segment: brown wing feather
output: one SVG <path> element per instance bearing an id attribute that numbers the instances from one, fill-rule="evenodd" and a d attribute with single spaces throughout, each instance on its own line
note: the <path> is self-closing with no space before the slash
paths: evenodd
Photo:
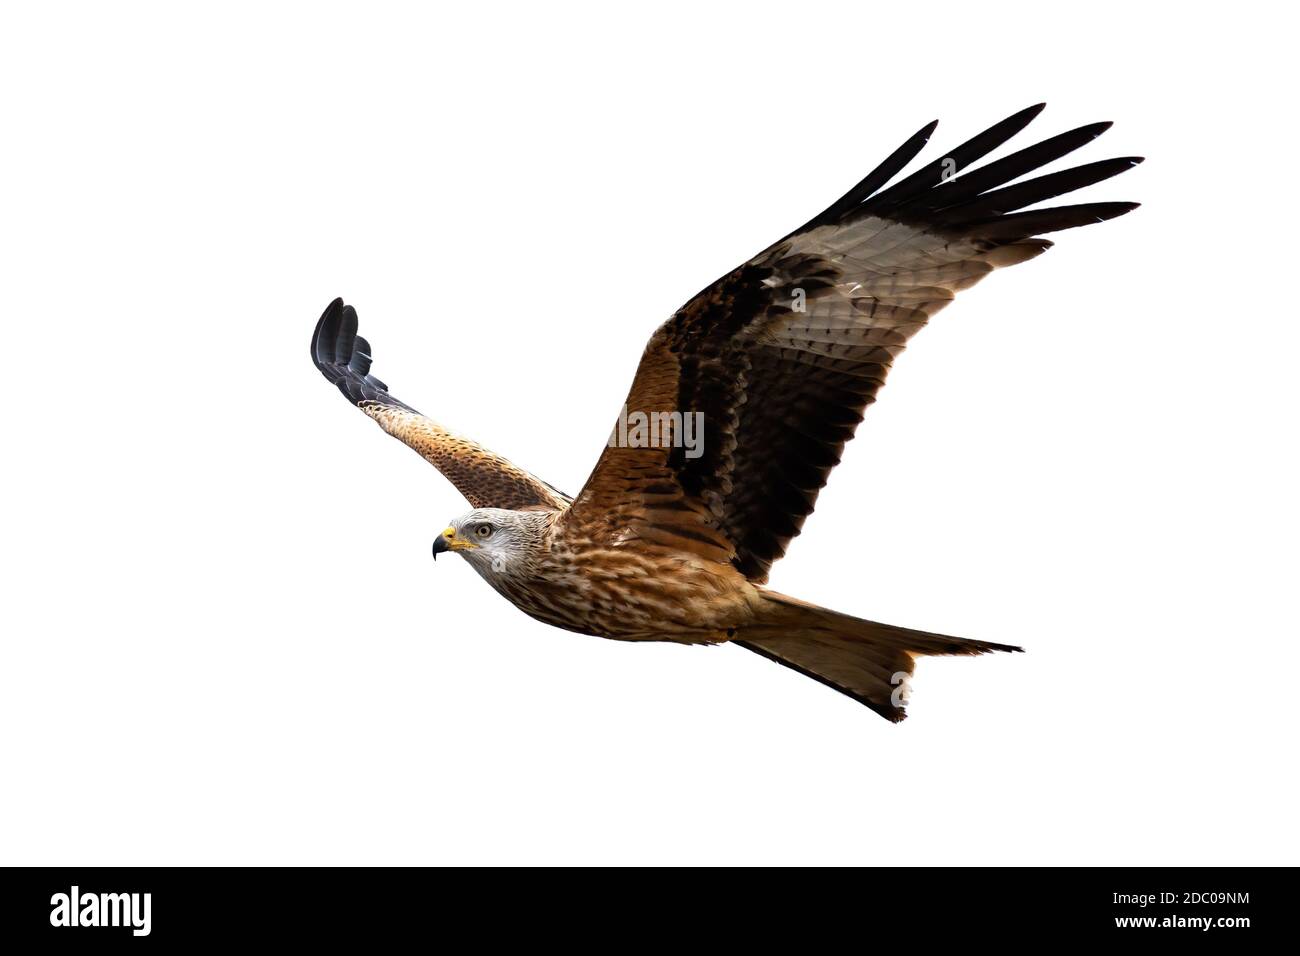
<path id="1" fill-rule="evenodd" d="M 402 441 L 436 467 L 465 497 L 474 508 L 490 507 L 518 510 L 534 508 L 557 510 L 568 506 L 569 498 L 543 481 L 475 443 L 455 434 L 388 394 L 387 385 L 370 374 L 371 350 L 365 339 L 357 335 L 357 312 L 338 298 L 328 306 L 318 322 L 311 343 L 312 358 L 320 371 L 350 400 L 390 434 Z"/>
<path id="2" fill-rule="evenodd" d="M 589 481 L 564 517 L 566 522 L 574 514 L 583 536 L 594 542 L 656 552 L 685 553 L 721 564 L 732 560 L 736 551 L 699 495 L 688 495 L 667 450 L 658 447 L 638 448 L 610 444 L 604 451 Z M 629 410 L 670 410 L 677 407 L 680 373 L 679 358 L 671 352 L 660 334 L 652 339 L 638 368 L 629 399 Z"/>
<path id="3" fill-rule="evenodd" d="M 624 546 L 676 549 L 716 561 L 729 561 L 750 579 L 761 583 L 804 522 L 841 453 L 910 337 L 956 295 L 998 267 L 1024 262 L 1052 245 L 1037 235 L 1122 215 L 1136 204 L 1104 203 L 1007 213 L 1117 174 L 1140 160 L 1131 158 L 1095 163 L 996 189 L 1095 138 L 1109 124 L 1096 124 L 1058 136 L 951 180 L 949 163 L 939 159 L 884 190 L 880 189 L 922 148 L 932 126 L 922 130 L 849 193 L 797 231 L 698 294 L 656 332 L 648 344 L 625 407 L 627 413 L 702 412 L 704 420 L 702 455 L 691 457 L 664 436 L 657 447 L 608 447 L 564 520 L 597 540 Z M 1030 107 L 946 154 L 960 172 L 1020 130 L 1042 107 Z"/>

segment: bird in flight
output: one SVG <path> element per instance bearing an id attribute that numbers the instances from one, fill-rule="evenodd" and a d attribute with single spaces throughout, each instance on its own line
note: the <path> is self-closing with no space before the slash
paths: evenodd
<path id="1" fill-rule="evenodd" d="M 1112 177 L 1142 161 L 1135 156 L 1094 162 L 1007 185 L 1095 139 L 1110 123 L 1085 125 L 974 168 L 974 164 L 1022 130 L 1042 109 L 1041 103 L 1013 115 L 890 185 L 928 141 L 938 122 L 923 127 L 833 205 L 693 297 L 651 336 L 610 439 L 576 499 L 398 401 L 371 372 L 371 347 L 358 333 L 357 313 L 340 299 L 330 303 L 316 326 L 310 349 L 315 365 L 356 407 L 439 469 L 474 509 L 452 521 L 434 541 L 433 554 L 458 553 L 497 591 L 531 617 L 571 631 L 617 640 L 739 645 L 836 689 L 893 722 L 903 720 L 915 657 L 927 655 L 973 655 L 1021 648 L 877 623 L 811 604 L 764 587 L 770 568 L 800 531 L 832 469 L 908 340 L 957 294 L 994 270 L 1031 260 L 1053 245 L 1042 235 L 1123 216 L 1137 203 L 1101 202 L 1021 209 Z"/>

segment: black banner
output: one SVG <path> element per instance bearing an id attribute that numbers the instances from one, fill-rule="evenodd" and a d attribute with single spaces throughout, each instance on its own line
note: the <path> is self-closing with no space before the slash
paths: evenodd
<path id="1" fill-rule="evenodd" d="M 294 941 L 394 943 L 428 936 L 498 944 L 516 935 L 533 947 L 583 937 L 616 941 L 736 945 L 741 940 L 811 946 L 856 941 L 864 949 L 936 939 L 988 943 L 1069 938 L 1084 942 L 1131 940 L 1140 944 L 1243 946 L 1288 932 L 1292 870 L 1199 868 L 1113 869 L 888 869 L 762 874 L 672 870 L 546 875 L 424 869 L 52 868 L 4 870 L 0 921 L 5 937 L 39 945 L 75 943 L 94 947 Z"/>

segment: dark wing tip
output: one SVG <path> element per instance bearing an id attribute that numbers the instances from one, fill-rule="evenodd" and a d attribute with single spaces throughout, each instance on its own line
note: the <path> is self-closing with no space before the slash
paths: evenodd
<path id="1" fill-rule="evenodd" d="M 1038 116 L 1046 107 L 1046 101 L 1028 106 L 1012 116 L 1010 119 L 1023 119 L 1024 124 L 1026 124 Z"/>
<path id="2" fill-rule="evenodd" d="M 1097 221 L 1104 221 L 1124 215 L 1140 207 L 1142 203 L 1133 201 L 1110 202 L 1087 204 L 1098 217 Z"/>
<path id="3" fill-rule="evenodd" d="M 792 232 L 786 235 L 783 240 L 825 224 L 836 222 L 884 186 L 924 148 L 940 121 L 935 119 L 919 129 L 846 193 L 817 215 Z"/>
<path id="4" fill-rule="evenodd" d="M 317 323 L 311 340 L 311 354 L 314 363 L 326 379 L 337 386 L 342 394 L 354 405 L 370 402 L 413 410 L 387 393 L 387 386 L 380 380 L 369 374 L 372 352 L 368 341 L 358 335 L 358 317 L 355 309 L 337 297 L 326 308 Z"/>
<path id="5" fill-rule="evenodd" d="M 861 207 L 864 212 L 933 229 L 973 235 L 991 240 L 1018 241 L 1046 233 L 1116 218 L 1137 208 L 1137 203 L 1115 202 L 1088 203 L 1016 213 L 1018 209 L 1080 189 L 1119 174 L 1143 162 L 1143 157 L 1124 157 L 1092 163 L 1006 185 L 1097 138 L 1114 124 L 1108 121 L 1089 124 L 1037 143 L 996 161 L 985 163 L 972 169 L 966 168 L 1022 129 L 1042 111 L 1044 104 L 1037 104 L 1009 117 L 947 154 L 957 160 L 957 176 L 941 176 L 934 162 L 871 198 Z"/>
<path id="6" fill-rule="evenodd" d="M 1025 239 L 1037 233 L 1022 231 L 1031 228 L 1044 232 L 1115 218 L 1137 207 L 1130 203 L 1097 203 L 1009 215 L 1015 210 L 1077 189 L 1125 171 L 1143 161 L 1141 157 L 1129 157 L 1089 164 L 1006 187 L 1011 182 L 1075 150 L 1101 135 L 1113 125 L 1110 121 L 1092 123 L 1046 139 L 996 161 L 973 165 L 1021 131 L 1046 108 L 1042 101 L 1020 110 L 890 186 L 890 181 L 918 154 L 937 127 L 937 120 L 923 127 L 849 192 L 793 234 L 861 215 L 873 215 L 934 229 L 964 232 L 973 229 L 990 239 Z"/>
<path id="7" fill-rule="evenodd" d="M 333 357 L 332 349 L 336 334 L 338 319 L 344 304 L 342 298 L 336 298 L 326 308 L 317 323 L 311 341 L 311 356 L 318 369 L 332 361 Z"/>
<path id="8" fill-rule="evenodd" d="M 1035 104 L 1007 117 L 896 183 L 870 197 L 862 206 L 862 212 L 888 217 L 913 205 L 926 202 L 931 190 L 946 183 L 956 173 L 962 172 L 1023 130 L 1043 109 L 1044 104 Z"/>
<path id="9" fill-rule="evenodd" d="M 1103 222 L 1126 214 L 1141 206 L 1136 202 L 1099 202 L 1061 206 L 990 217 L 960 224 L 960 231 L 983 239 L 1006 242 L 1015 242 L 1053 232 Z"/>
<path id="10" fill-rule="evenodd" d="M 966 223 L 986 220 L 990 216 L 1006 214 L 1074 191 L 1110 178 L 1130 169 L 1141 160 L 1131 156 L 1089 163 L 989 191 L 975 192 L 971 187 L 955 185 L 951 188 L 932 191 L 935 196 L 916 211 L 943 220 L 947 227 L 961 230 Z"/>

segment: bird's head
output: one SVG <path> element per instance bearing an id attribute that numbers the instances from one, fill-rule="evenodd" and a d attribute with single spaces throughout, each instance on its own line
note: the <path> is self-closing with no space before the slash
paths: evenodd
<path id="1" fill-rule="evenodd" d="M 481 574 L 523 572 L 540 547 L 546 524 L 546 513 L 485 508 L 474 510 L 453 520 L 435 540 L 432 549 L 435 560 L 439 553 L 458 552 Z"/>

